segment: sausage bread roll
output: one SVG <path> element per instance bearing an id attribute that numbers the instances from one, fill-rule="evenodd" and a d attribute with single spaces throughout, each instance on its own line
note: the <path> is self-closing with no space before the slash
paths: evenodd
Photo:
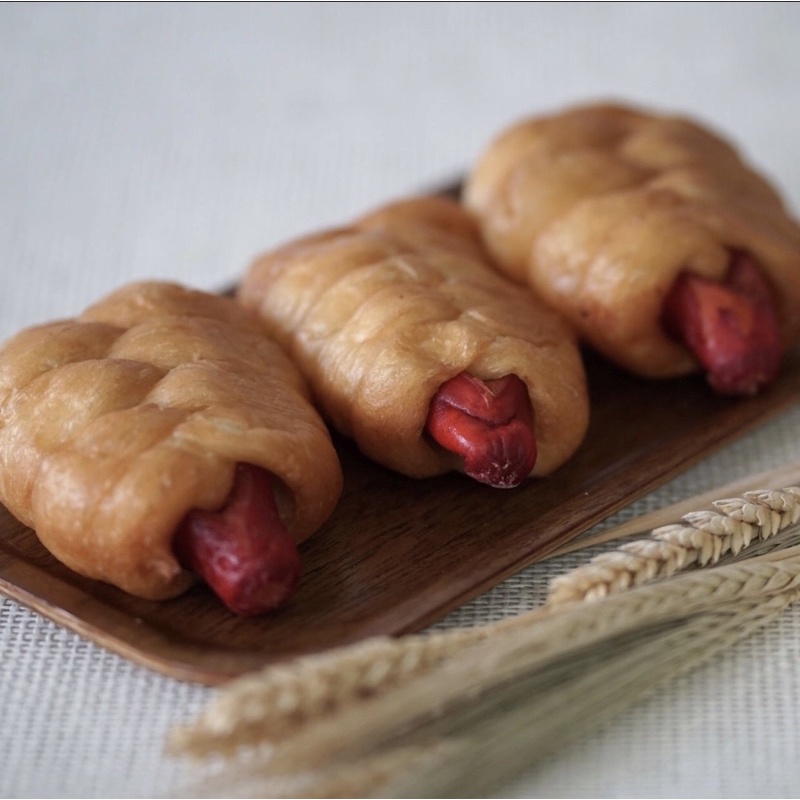
<path id="1" fill-rule="evenodd" d="M 619 105 L 575 107 L 558 114 L 521 121 L 497 137 L 482 154 L 466 183 L 463 200 L 479 221 L 486 246 L 504 273 L 533 287 L 536 292 L 574 324 L 587 342 L 623 367 L 646 377 L 668 377 L 703 370 L 714 388 L 723 394 L 749 395 L 775 379 L 786 350 L 800 335 L 800 229 L 773 188 L 746 164 L 730 144 L 689 120 L 652 114 Z"/>
<path id="2" fill-rule="evenodd" d="M 323 524 L 339 498 L 342 482 L 340 467 L 325 424 L 310 403 L 305 382 L 277 344 L 267 338 L 260 325 L 233 300 L 157 281 L 127 285 L 74 318 L 26 329 L 0 348 L 0 500 L 19 520 L 35 530 L 43 545 L 72 570 L 148 599 L 167 599 L 187 589 L 197 572 L 236 613 L 251 614 L 271 609 L 290 597 L 299 576 L 297 545 Z"/>
<path id="3" fill-rule="evenodd" d="M 240 284 L 238 298 L 247 307 L 257 311 L 272 336 L 285 346 L 308 380 L 322 413 L 370 458 L 410 477 L 426 477 L 457 469 L 491 486 L 513 487 L 528 477 L 547 475 L 565 461 L 580 445 L 587 427 L 588 405 L 583 366 L 573 333 L 557 315 L 488 267 L 475 223 L 457 203 L 440 198 L 418 198 L 391 204 L 347 226 L 300 238 L 256 259 Z"/>

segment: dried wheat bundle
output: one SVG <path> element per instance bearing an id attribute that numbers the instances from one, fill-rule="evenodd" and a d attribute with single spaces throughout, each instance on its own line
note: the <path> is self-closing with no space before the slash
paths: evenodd
<path id="1" fill-rule="evenodd" d="M 538 610 L 484 626 L 399 638 L 377 637 L 346 647 L 277 664 L 234 681 L 193 725 L 174 731 L 169 742 L 173 751 L 201 755 L 232 753 L 238 749 L 280 739 L 299 727 L 335 713 L 338 709 L 360 698 L 372 696 L 428 671 L 464 649 L 505 630 L 532 625 L 542 613 Z M 796 488 L 779 491 L 746 492 L 743 497 L 716 501 L 719 512 L 692 512 L 685 515 L 686 526 L 663 526 L 652 533 L 661 540 L 637 541 L 571 572 L 554 582 L 548 603 L 553 606 L 601 596 L 668 575 L 693 563 L 715 563 L 724 552 L 739 552 L 754 541 L 763 541 L 796 522 L 800 512 L 800 496 Z"/>
<path id="2" fill-rule="evenodd" d="M 800 487 L 793 486 L 778 490 L 758 490 L 746 492 L 742 497 L 721 499 L 713 502 L 714 509 L 689 512 L 682 517 L 682 523 L 665 525 L 652 530 L 650 539 L 629 542 L 610 552 L 598 555 L 586 565 L 551 581 L 547 603 L 553 606 L 594 599 L 671 575 L 688 567 L 715 564 L 728 555 L 736 556 L 752 545 L 765 542 L 781 532 L 792 532 L 800 519 Z"/>
<path id="3" fill-rule="evenodd" d="M 227 757 L 212 781 L 204 776 L 192 790 L 192 796 L 352 797 L 397 796 L 477 796 L 531 762 L 532 753 L 542 754 L 552 746 L 632 702 L 660 680 L 692 666 L 768 621 L 800 595 L 800 547 L 732 564 L 684 574 L 590 603 L 527 613 L 527 625 L 495 629 L 490 637 L 466 647 L 433 667 L 375 695 L 352 700 L 329 715 L 297 728 L 284 737 Z"/>
<path id="4" fill-rule="evenodd" d="M 800 488 L 761 490 L 713 503 L 715 510 L 686 513 L 683 524 L 657 528 L 641 551 L 632 555 L 642 563 L 627 580 L 612 579 L 613 590 L 573 592 L 568 602 L 556 603 L 489 625 L 389 639 L 385 637 L 276 665 L 229 683 L 195 723 L 173 731 L 169 744 L 173 753 L 198 758 L 200 776 L 191 796 L 353 797 L 358 796 L 448 796 L 446 786 L 461 786 L 465 792 L 503 778 L 530 762 L 532 742 L 544 749 L 629 702 L 663 678 L 700 661 L 773 618 L 800 594 L 800 546 L 712 568 L 674 575 L 689 564 L 717 564 L 725 554 L 752 553 L 756 543 L 777 542 L 800 521 Z M 490 742 L 504 742 L 503 769 L 486 762 Z M 570 573 L 579 586 L 590 586 L 585 570 L 598 568 L 595 562 Z M 666 579 L 651 585 L 642 585 L 656 576 Z M 596 603 L 575 602 L 591 596 Z M 652 556 L 651 544 L 663 548 Z"/>

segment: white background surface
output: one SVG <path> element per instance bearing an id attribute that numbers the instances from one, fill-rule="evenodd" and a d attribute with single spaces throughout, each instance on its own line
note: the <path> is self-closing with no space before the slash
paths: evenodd
<path id="1" fill-rule="evenodd" d="M 213 291 L 234 281 L 256 253 L 298 233 L 340 222 L 390 198 L 449 180 L 461 172 L 498 130 L 521 116 L 582 100 L 614 98 L 692 114 L 723 131 L 780 185 L 793 208 L 800 207 L 800 10 L 797 3 L 667 3 L 99 4 L 4 3 L 0 13 L 0 338 L 27 325 L 74 313 L 126 281 L 150 277 L 170 278 Z M 521 796 L 777 797 L 800 794 L 796 744 L 800 739 L 800 619 L 789 611 L 776 624 L 589 736 L 584 736 L 511 789 Z M 176 765 L 161 756 L 164 730 L 198 712 L 211 693 L 132 666 L 8 601 L 0 601 L 0 795 L 12 797 L 158 797 L 170 793 Z M 799 416 L 793 412 L 646 500 L 652 506 L 800 456 Z M 455 621 L 513 611 L 517 595 L 543 576 L 532 569 L 463 612 Z"/>

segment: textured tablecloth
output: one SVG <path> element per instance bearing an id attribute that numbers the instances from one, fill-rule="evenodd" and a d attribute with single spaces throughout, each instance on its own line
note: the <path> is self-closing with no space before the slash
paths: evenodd
<path id="1" fill-rule="evenodd" d="M 525 114 L 588 99 L 617 98 L 696 115 L 727 133 L 781 187 L 792 206 L 800 208 L 800 7 L 797 3 L 495 4 L 474 3 L 298 4 L 5 4 L 0 15 L 0 337 L 33 323 L 73 314 L 108 291 L 134 278 L 170 278 L 213 291 L 234 281 L 255 253 L 302 231 L 340 222 L 392 197 L 444 182 L 459 174 L 498 129 Z M 533 797 L 788 797 L 800 794 L 800 609 L 793 608 L 771 625 L 690 674 L 666 684 L 625 714 L 575 741 L 507 789 L 509 795 Z M 0 795 L 10 797 L 155 797 L 173 793 L 182 766 L 162 755 L 165 731 L 197 714 L 214 690 L 179 682 L 130 664 L 10 601 L 0 600 Z M 618 520 L 800 457 L 800 413 L 793 410 L 734 444 L 616 516 Z M 460 610 L 442 624 L 472 624 L 509 615 L 537 603 L 547 579 L 584 558 L 572 556 L 532 567 Z"/>

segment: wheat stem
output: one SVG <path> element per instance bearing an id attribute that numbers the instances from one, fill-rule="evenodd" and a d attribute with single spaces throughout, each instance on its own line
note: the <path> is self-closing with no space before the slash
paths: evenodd
<path id="1" fill-rule="evenodd" d="M 452 750 L 432 762 L 418 764 L 414 772 L 396 772 L 388 783 L 373 788 L 380 797 L 483 797 L 500 790 L 502 785 L 536 764 L 582 732 L 613 717 L 654 691 L 665 680 L 689 671 L 776 617 L 797 595 L 796 591 L 765 603 L 736 604 L 735 612 L 726 610 L 699 615 L 671 631 L 643 627 L 634 638 L 627 637 L 595 647 L 582 658 L 576 655 L 550 669 L 535 670 L 509 686 L 500 711 L 501 697 L 487 697 L 479 722 L 473 709 L 469 723 L 449 720 L 448 741 L 453 742 Z"/>

